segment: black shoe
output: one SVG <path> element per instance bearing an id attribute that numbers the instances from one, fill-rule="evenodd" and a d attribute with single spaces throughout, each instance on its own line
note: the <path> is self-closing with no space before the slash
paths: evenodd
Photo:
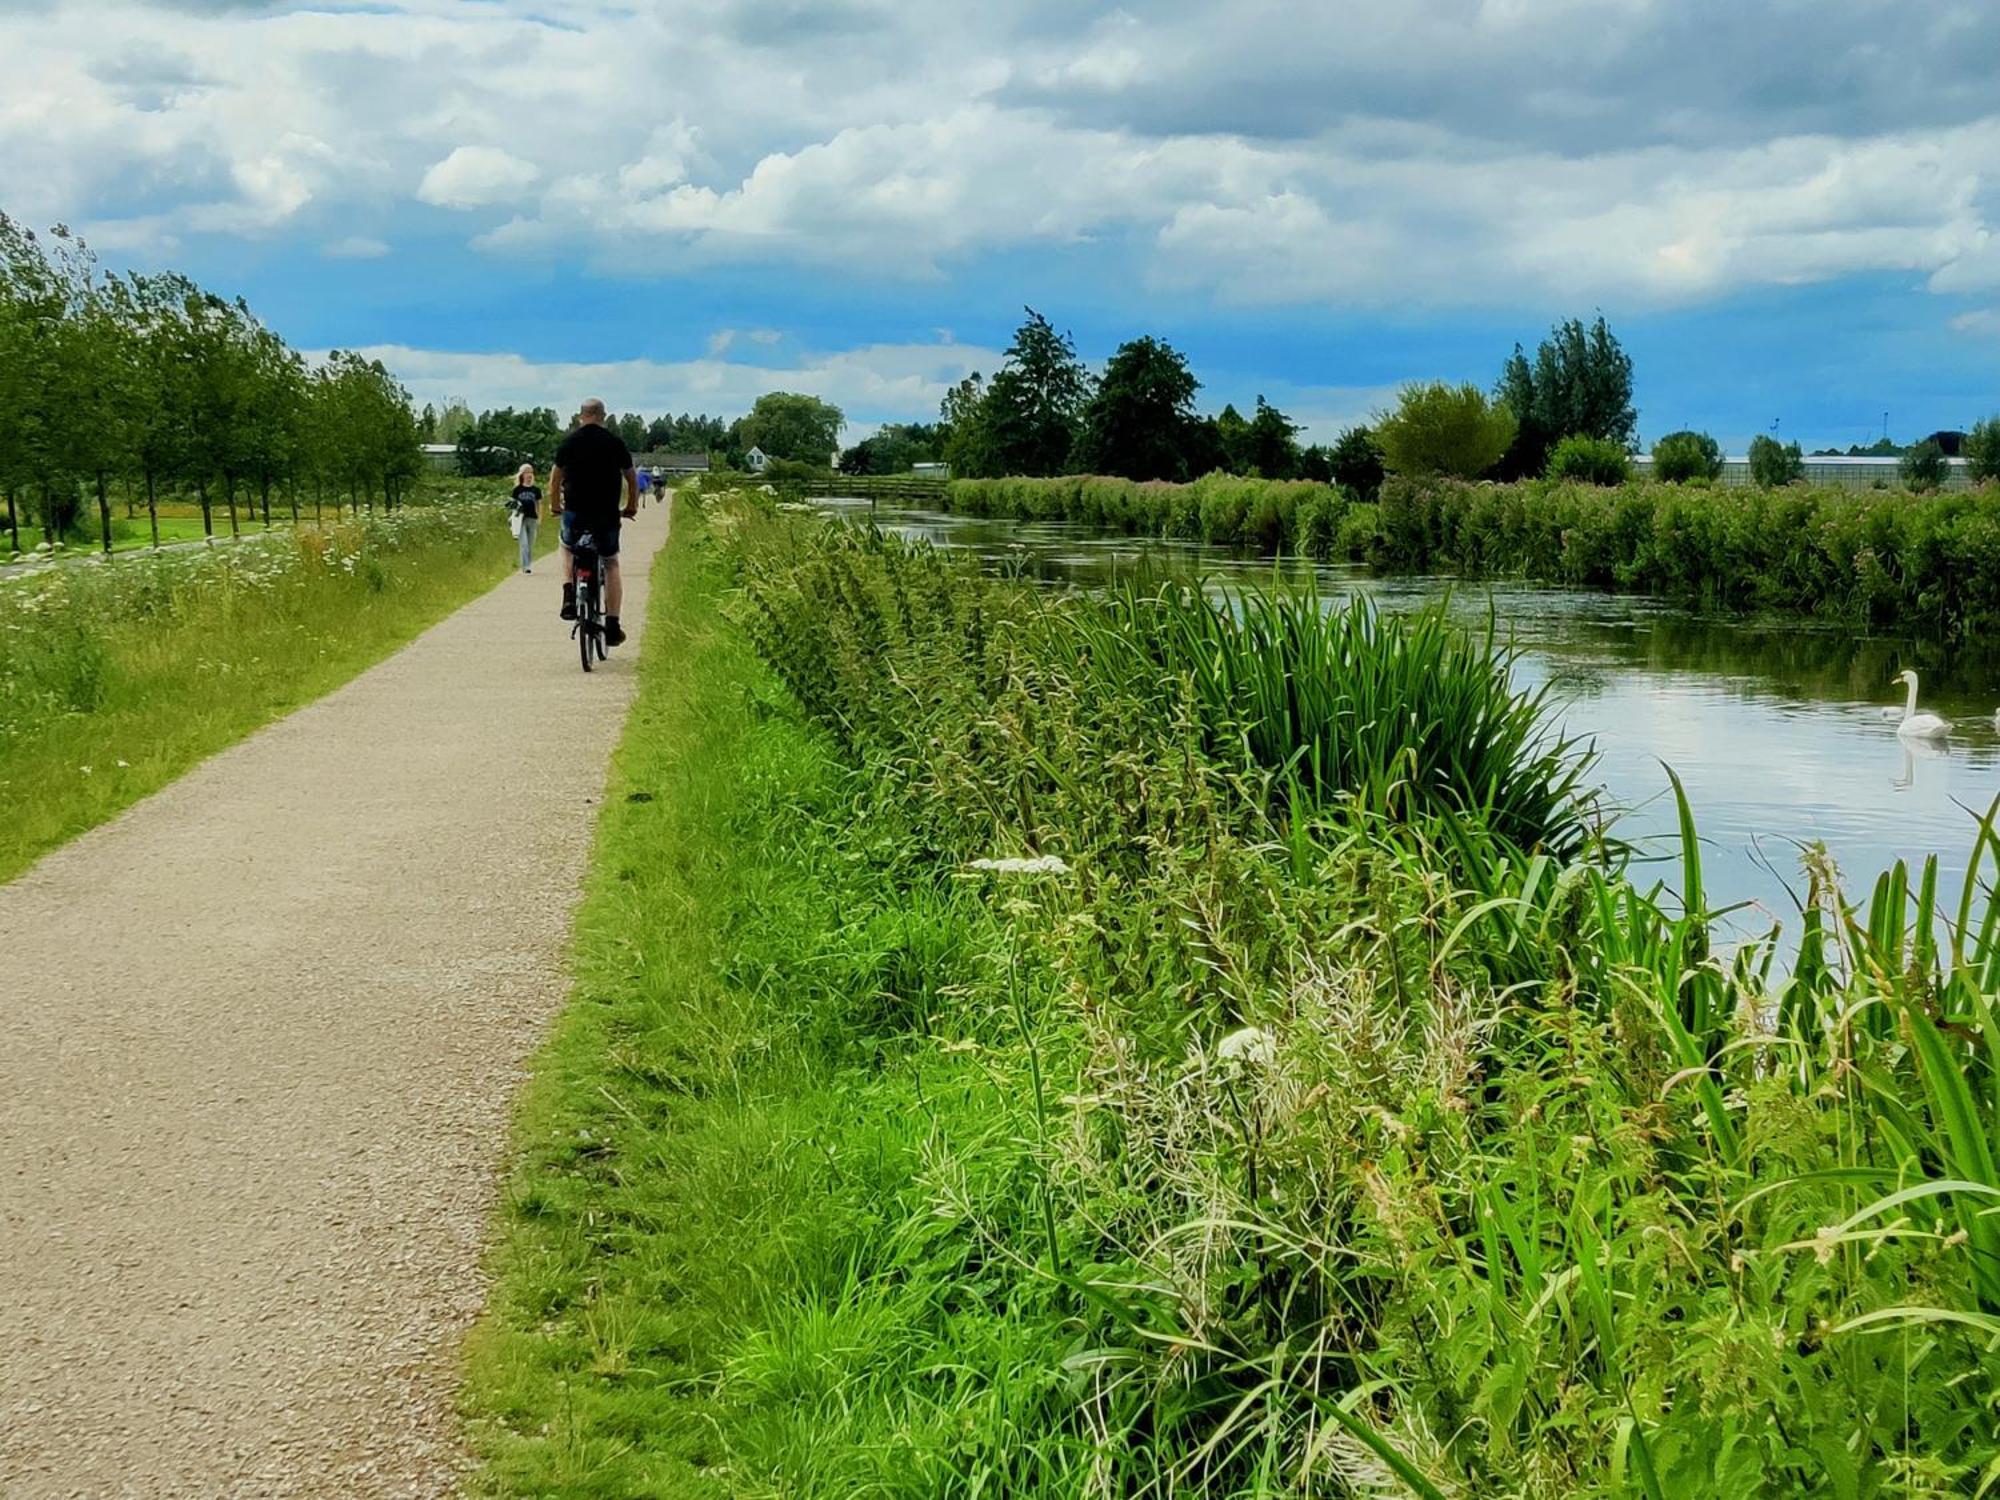
<path id="1" fill-rule="evenodd" d="M 623 644 L 627 638 L 616 616 L 607 616 L 605 620 L 605 642 L 608 647 L 615 647 Z"/>
<path id="2" fill-rule="evenodd" d="M 563 590 L 562 604 L 559 613 L 559 618 L 564 621 L 573 621 L 577 619 L 574 584 L 564 584 Z"/>

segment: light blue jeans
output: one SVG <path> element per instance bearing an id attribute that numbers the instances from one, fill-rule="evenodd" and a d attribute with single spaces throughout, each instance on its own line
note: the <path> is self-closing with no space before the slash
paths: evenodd
<path id="1" fill-rule="evenodd" d="M 521 522 L 519 543 L 520 547 L 520 566 L 524 571 L 529 570 L 531 566 L 539 521 L 539 517 L 522 517 Z"/>

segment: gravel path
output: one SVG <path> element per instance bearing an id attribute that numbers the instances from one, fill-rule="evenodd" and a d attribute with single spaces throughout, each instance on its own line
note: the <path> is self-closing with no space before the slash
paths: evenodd
<path id="1" fill-rule="evenodd" d="M 453 1417 L 458 1343 L 485 1290 L 479 1265 L 511 1103 L 527 1058 L 564 994 L 564 946 L 608 762 L 631 699 L 647 566 L 664 533 L 665 507 L 652 507 L 626 528 L 628 644 L 587 679 L 555 616 L 556 565 L 508 580 L 351 684 L 225 752 L 0 890 L 0 1496 L 53 1496 L 431 1496 L 451 1493 L 460 1465 Z"/>

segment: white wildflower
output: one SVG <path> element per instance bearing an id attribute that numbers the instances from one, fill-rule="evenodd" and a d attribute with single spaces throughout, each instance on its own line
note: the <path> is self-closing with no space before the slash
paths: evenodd
<path id="1" fill-rule="evenodd" d="M 1240 1062 L 1268 1068 L 1276 1059 L 1276 1039 L 1268 1029 L 1256 1026 L 1245 1026 L 1224 1037 L 1217 1047 L 1217 1057 L 1224 1062 Z"/>
<path id="2" fill-rule="evenodd" d="M 1060 875 L 1069 873 L 1069 866 L 1059 856 L 1046 855 L 1032 858 L 985 858 L 972 860 L 967 868 L 971 870 L 1003 875 Z"/>

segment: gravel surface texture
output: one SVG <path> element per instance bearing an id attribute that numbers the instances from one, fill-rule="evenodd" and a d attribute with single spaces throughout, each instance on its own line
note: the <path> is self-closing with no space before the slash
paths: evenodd
<path id="1" fill-rule="evenodd" d="M 342 689 L 237 745 L 0 889 L 0 1497 L 434 1496 L 453 1493 L 462 1463 L 453 1414 L 460 1338 L 483 1300 L 482 1256 L 512 1102 L 529 1056 L 565 995 L 565 943 L 612 751 L 632 698 L 648 565 L 665 532 L 666 508 L 654 505 L 625 529 L 628 643 L 588 677 L 557 619 L 556 561 L 500 585 Z"/>

